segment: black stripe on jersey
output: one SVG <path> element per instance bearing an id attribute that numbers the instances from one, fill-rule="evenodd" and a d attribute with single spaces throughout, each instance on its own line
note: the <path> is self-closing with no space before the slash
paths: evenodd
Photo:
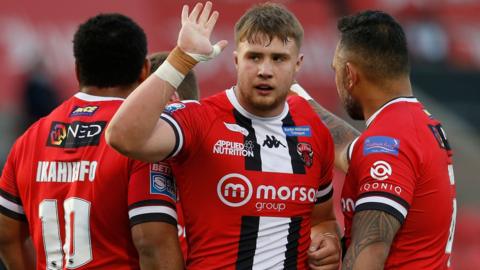
<path id="1" fill-rule="evenodd" d="M 358 200 L 365 197 L 378 196 L 385 197 L 390 199 L 402 205 L 407 211 L 410 207 L 410 205 L 405 200 L 400 197 L 397 196 L 390 193 L 378 191 L 375 191 L 371 192 L 367 192 L 360 195 L 357 199 Z"/>
<path id="2" fill-rule="evenodd" d="M 169 124 L 172 128 L 174 132 L 175 138 L 175 144 L 173 150 L 163 159 L 166 159 L 172 156 L 177 150 L 179 146 L 180 136 L 179 132 L 176 127 L 171 121 L 171 120 L 165 117 L 161 116 L 160 118 Z"/>
<path id="3" fill-rule="evenodd" d="M 287 249 L 285 255 L 286 258 L 284 262 L 284 269 L 291 270 L 296 270 L 297 268 L 298 248 L 300 236 L 301 223 L 302 219 L 301 217 L 293 217 L 289 227 L 288 242 L 286 246 Z"/>
<path id="4" fill-rule="evenodd" d="M 175 210 L 176 208 L 176 206 L 172 203 L 168 201 L 162 200 L 158 200 L 152 199 L 150 200 L 145 200 L 141 201 L 131 204 L 128 206 L 128 210 L 133 210 L 131 209 L 137 208 L 143 206 L 153 206 L 151 205 L 160 206 L 167 206 Z"/>
<path id="5" fill-rule="evenodd" d="M 20 221 L 27 222 L 27 219 L 25 215 L 21 214 L 19 214 L 4 207 L 0 205 L 0 213 L 11 218 L 15 219 Z"/>
<path id="6" fill-rule="evenodd" d="M 19 205 L 22 205 L 20 198 L 16 197 L 11 194 L 7 192 L 2 189 L 0 189 L 0 196 L 7 200 Z"/>
<path id="7" fill-rule="evenodd" d="M 174 226 L 177 226 L 177 222 L 175 218 L 167 214 L 163 213 L 147 213 L 149 214 L 144 214 L 133 216 L 135 217 L 130 218 L 130 227 L 132 227 L 135 225 L 148 222 L 153 222 L 151 221 L 158 222 L 164 222 L 170 224 Z"/>
<path id="8" fill-rule="evenodd" d="M 249 132 L 248 136 L 244 136 L 244 145 L 250 140 L 253 144 L 253 149 L 254 157 L 245 157 L 245 169 L 248 170 L 258 171 L 262 171 L 262 166 L 260 150 L 260 146 L 256 139 L 255 131 L 253 128 L 251 119 L 247 118 L 240 113 L 235 109 L 233 109 L 233 114 L 235 118 L 237 124 L 245 128 Z"/>
<path id="9" fill-rule="evenodd" d="M 242 219 L 240 235 L 236 265 L 236 270 L 252 269 L 256 248 L 256 244 L 258 233 L 260 217 L 256 216 L 242 216 Z"/>
<path id="10" fill-rule="evenodd" d="M 315 204 L 319 204 L 324 202 L 327 201 L 333 197 L 334 189 L 332 188 L 327 194 L 321 197 L 316 199 Z"/>
<path id="11" fill-rule="evenodd" d="M 291 160 L 293 174 L 305 174 L 305 168 L 304 163 L 301 158 L 297 151 L 298 140 L 297 136 L 286 136 L 287 143 Z M 290 111 L 282 121 L 282 127 L 291 127 L 295 126 L 295 124 L 291 116 Z"/>
<path id="12" fill-rule="evenodd" d="M 385 212 L 393 216 L 398 220 L 399 220 L 400 224 L 403 224 L 404 220 L 404 217 L 401 212 L 398 211 L 398 210 L 391 206 L 383 203 L 373 202 L 367 202 L 359 205 L 355 207 L 355 212 L 358 212 L 368 210 L 377 210 Z"/>

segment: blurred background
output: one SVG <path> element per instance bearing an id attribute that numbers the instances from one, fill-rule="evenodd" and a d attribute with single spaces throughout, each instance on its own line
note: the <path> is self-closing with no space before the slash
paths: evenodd
<path id="1" fill-rule="evenodd" d="M 477 269 L 480 264 L 480 186 L 477 173 L 480 162 L 480 96 L 478 86 L 480 82 L 480 0 L 278 0 L 294 12 L 304 26 L 305 38 L 302 50 L 305 55 L 304 65 L 297 80 L 323 105 L 334 112 L 348 119 L 338 100 L 334 83 L 334 74 L 330 67 L 337 39 L 336 21 L 341 16 L 366 9 L 377 9 L 386 11 L 395 16 L 403 26 L 407 34 L 413 67 L 412 74 L 415 95 L 424 103 L 432 114 L 442 121 L 454 150 L 454 162 L 456 177 L 458 209 L 453 259 L 454 269 Z M 119 12 L 131 17 L 144 28 L 149 40 L 149 52 L 168 50 L 174 47 L 180 24 L 180 15 L 182 4 L 193 4 L 197 1 L 157 0 L 108 0 L 96 1 L 92 0 L 76 1 L 48 0 L 38 1 L 18 0 L 1 2 L 0 18 L 0 168 L 2 168 L 13 141 L 34 121 L 47 113 L 61 102 L 79 90 L 75 77 L 72 39 L 78 25 L 99 12 Z M 213 0 L 214 6 L 221 13 L 212 40 L 229 39 L 230 46 L 215 60 L 196 67 L 202 97 L 218 92 L 235 84 L 235 73 L 232 53 L 234 48 L 233 27 L 236 21 L 247 8 L 259 1 L 243 0 Z M 343 175 L 336 174 L 336 194 L 337 198 L 343 182 Z M 364 130 L 364 122 L 351 122 L 357 129 Z"/>

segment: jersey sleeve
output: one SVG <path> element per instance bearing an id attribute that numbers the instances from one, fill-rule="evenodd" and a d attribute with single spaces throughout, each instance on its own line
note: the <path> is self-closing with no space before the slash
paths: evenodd
<path id="1" fill-rule="evenodd" d="M 333 194 L 333 185 L 332 181 L 333 177 L 334 159 L 334 147 L 333 140 L 329 132 L 324 127 L 324 140 L 322 145 L 325 152 L 319 153 L 322 157 L 322 161 L 320 181 L 320 185 L 317 192 L 316 197 L 316 204 L 321 203 L 327 201 L 332 198 Z"/>
<path id="2" fill-rule="evenodd" d="M 180 156 L 184 153 L 188 152 L 188 149 L 194 147 L 194 140 L 198 142 L 201 130 L 199 127 L 202 123 L 200 115 L 202 114 L 198 109 L 201 105 L 196 101 L 186 101 L 169 104 L 161 115 L 161 119 L 167 122 L 173 129 L 176 138 L 176 142 L 173 150 L 167 158 L 176 158 Z"/>
<path id="3" fill-rule="evenodd" d="M 399 220 L 402 224 L 406 217 L 412 200 L 417 178 L 414 167 L 415 153 L 411 151 L 407 140 L 401 140 L 397 138 L 385 136 L 371 136 L 366 138 L 361 144 L 357 141 L 352 159 L 358 161 L 349 165 L 357 171 L 355 178 L 358 179 L 357 191 L 358 196 L 355 205 L 355 211 L 372 210 L 378 210 L 386 212 L 392 215 Z"/>
<path id="4" fill-rule="evenodd" d="M 0 179 L 0 212 L 2 214 L 21 221 L 26 221 L 26 218 L 20 196 L 17 186 L 17 182 L 15 170 L 16 156 L 16 150 L 17 144 L 15 144 L 10 153 L 7 160 Z"/>
<path id="5" fill-rule="evenodd" d="M 128 192 L 128 212 L 131 226 L 146 222 L 155 221 L 166 222 L 176 226 L 177 222 L 176 206 L 176 188 L 171 169 L 168 163 L 160 162 L 150 164 L 137 161 L 133 161 L 133 169 L 130 178 Z"/>

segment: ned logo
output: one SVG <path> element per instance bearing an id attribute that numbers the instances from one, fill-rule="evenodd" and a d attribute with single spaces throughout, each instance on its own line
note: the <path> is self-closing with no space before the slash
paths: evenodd
<path id="1" fill-rule="evenodd" d="M 90 122 L 83 122 L 77 121 L 70 123 L 59 122 L 53 121 L 51 126 L 47 140 L 47 146 L 57 147 L 64 148 L 76 148 L 86 146 L 94 146 L 99 144 L 102 132 L 106 125 L 106 121 Z"/>

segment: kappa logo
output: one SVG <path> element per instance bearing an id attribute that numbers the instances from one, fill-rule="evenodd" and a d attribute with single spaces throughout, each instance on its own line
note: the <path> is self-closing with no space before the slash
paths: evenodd
<path id="1" fill-rule="evenodd" d="M 313 163 L 313 152 L 312 147 L 309 143 L 301 142 L 297 144 L 297 152 L 300 156 L 306 167 L 311 167 Z"/>
<path id="2" fill-rule="evenodd" d="M 263 143 L 262 147 L 268 146 L 266 147 L 270 148 L 274 148 L 272 147 L 278 148 L 281 144 L 285 149 L 286 147 L 281 141 L 277 140 L 275 136 L 271 135 L 266 135 L 266 138 Z"/>
<path id="3" fill-rule="evenodd" d="M 381 160 L 374 162 L 370 170 L 370 174 L 373 179 L 380 180 L 380 181 L 388 179 L 388 178 L 392 173 L 392 169 L 389 163 L 388 163 L 384 161 Z"/>
<path id="4" fill-rule="evenodd" d="M 224 122 L 225 125 L 227 129 L 234 132 L 238 132 L 244 135 L 244 136 L 248 136 L 249 134 L 248 130 L 246 128 L 242 127 L 241 126 L 237 124 L 233 124 Z"/>

